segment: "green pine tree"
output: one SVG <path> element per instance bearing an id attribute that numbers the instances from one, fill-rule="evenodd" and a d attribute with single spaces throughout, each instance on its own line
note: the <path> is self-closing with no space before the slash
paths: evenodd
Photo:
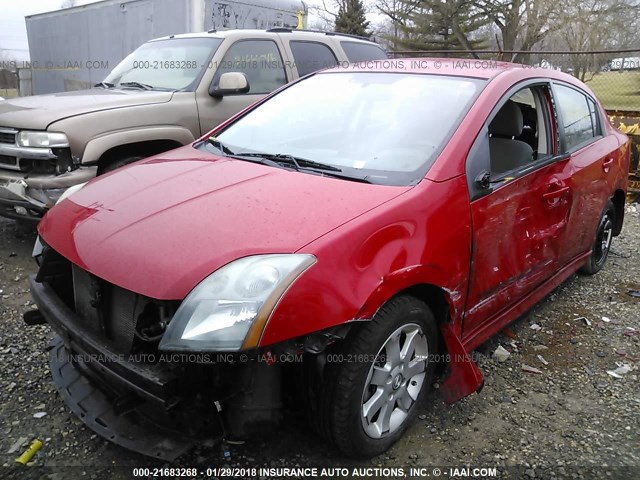
<path id="1" fill-rule="evenodd" d="M 344 33 L 365 37 L 369 37 L 368 26 L 369 28 L 369 23 L 366 19 L 364 6 L 361 0 L 345 0 L 340 3 L 338 14 L 335 21 L 335 32 Z"/>

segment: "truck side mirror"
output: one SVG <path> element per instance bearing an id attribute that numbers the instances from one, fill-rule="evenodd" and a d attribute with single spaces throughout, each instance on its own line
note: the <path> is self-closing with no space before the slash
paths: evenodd
<path id="1" fill-rule="evenodd" d="M 210 86 L 209 91 L 210 96 L 215 97 L 221 97 L 228 95 L 247 93 L 250 88 L 247 76 L 241 72 L 225 72 L 218 79 L 217 86 L 214 81 Z"/>

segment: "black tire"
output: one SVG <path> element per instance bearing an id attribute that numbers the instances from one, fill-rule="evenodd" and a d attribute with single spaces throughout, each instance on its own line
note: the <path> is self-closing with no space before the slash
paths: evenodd
<path id="1" fill-rule="evenodd" d="M 370 458 L 384 452 L 397 441 L 412 422 L 424 396 L 431 386 L 436 364 L 431 359 L 433 354 L 437 354 L 438 340 L 436 321 L 429 307 L 419 299 L 409 296 L 398 296 L 391 300 L 379 310 L 371 321 L 351 331 L 341 346 L 339 353 L 329 353 L 323 380 L 319 412 L 323 436 L 329 437 L 342 453 L 350 457 Z M 410 344 L 413 348 L 409 347 L 404 361 L 401 352 Z M 400 355 L 393 356 L 393 347 L 399 348 Z M 369 408 L 369 414 L 365 417 L 364 410 Z M 394 369 L 394 358 L 399 360 Z M 420 371 L 423 364 L 424 376 Z M 415 339 L 407 344 L 409 338 Z"/>
<path id="2" fill-rule="evenodd" d="M 106 164 L 98 169 L 98 175 L 102 175 L 115 170 L 129 164 L 142 159 L 146 156 L 139 155 L 135 156 L 125 157 L 120 159 L 114 160 Z"/>
<path id="3" fill-rule="evenodd" d="M 613 230 L 615 223 L 615 207 L 609 199 L 599 219 L 596 230 L 594 242 L 591 253 L 586 263 L 581 268 L 579 272 L 588 275 L 593 275 L 602 269 L 605 264 L 608 257 L 613 236 Z"/>

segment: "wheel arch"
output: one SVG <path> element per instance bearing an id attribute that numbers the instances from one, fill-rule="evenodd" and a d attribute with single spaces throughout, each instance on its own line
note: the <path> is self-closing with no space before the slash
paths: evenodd
<path id="1" fill-rule="evenodd" d="M 464 298 L 464 291 L 452 290 L 434 283 L 426 282 L 418 282 L 397 288 L 384 298 L 378 293 L 373 295 L 369 300 L 369 306 L 363 307 L 363 311 L 370 311 L 370 316 L 361 318 L 372 318 L 376 311 L 396 296 L 409 295 L 424 301 L 432 311 L 437 323 L 439 339 L 439 358 L 446 359 L 440 367 L 443 379 L 440 389 L 441 394 L 446 403 L 452 403 L 468 395 L 480 391 L 484 383 L 482 374 L 469 351 L 464 346 L 461 339 L 462 327 L 462 313 Z M 373 298 L 378 298 L 376 310 L 372 312 L 371 304 Z"/>
<path id="2" fill-rule="evenodd" d="M 438 324 L 451 321 L 451 307 L 447 296 L 447 292 L 442 288 L 432 284 L 422 283 L 405 288 L 393 296 L 402 295 L 411 295 L 425 302 L 432 311 Z"/>
<path id="3" fill-rule="evenodd" d="M 184 127 L 169 125 L 152 127 L 137 128 L 121 131 L 113 131 L 93 138 L 88 141 L 82 154 L 82 165 L 95 165 L 114 158 L 114 153 L 119 153 L 122 149 L 128 153 L 142 154 L 149 156 L 168 149 L 175 148 L 191 143 L 195 140 L 192 132 Z"/>
<path id="4" fill-rule="evenodd" d="M 146 157 L 184 146 L 175 140 L 162 139 L 157 140 L 151 140 L 131 143 L 115 146 L 104 152 L 97 161 L 98 169 L 99 174 L 107 166 L 111 163 L 120 159 L 135 156 L 141 156 Z"/>
<path id="5" fill-rule="evenodd" d="M 466 283 L 460 280 L 457 284 L 448 285 L 447 282 L 451 283 L 452 277 L 442 269 L 434 265 L 426 265 L 409 267 L 395 272 L 385 277 L 371 293 L 356 316 L 357 319 L 370 319 L 385 304 L 394 297 L 401 295 L 410 295 L 421 299 L 431 308 L 438 323 L 445 323 L 456 324 L 462 317 L 464 299 L 466 292 Z"/>
<path id="6" fill-rule="evenodd" d="M 618 189 L 611 198 L 615 211 L 615 219 L 613 233 L 614 236 L 618 236 L 621 232 L 623 224 L 624 219 L 625 207 L 625 201 L 626 197 L 624 192 L 620 189 Z"/>

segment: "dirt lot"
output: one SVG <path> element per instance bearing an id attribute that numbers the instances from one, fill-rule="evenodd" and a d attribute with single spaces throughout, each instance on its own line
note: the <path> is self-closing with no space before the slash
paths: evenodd
<path id="1" fill-rule="evenodd" d="M 640 220 L 636 206 L 630 206 L 622 236 L 614 241 L 614 249 L 605 270 L 593 277 L 573 276 L 537 307 L 512 325 L 511 329 L 482 346 L 475 354 L 487 380 L 483 391 L 449 407 L 443 405 L 436 392 L 406 436 L 390 452 L 359 466 L 481 466 L 498 467 L 499 476 L 513 478 L 640 478 L 640 387 L 638 371 L 640 355 L 640 299 L 628 295 L 629 290 L 640 290 Z M 50 382 L 45 346 L 52 334 L 47 326 L 27 327 L 22 324 L 22 313 L 32 306 L 26 282 L 27 275 L 36 270 L 30 256 L 35 233 L 12 222 L 0 219 L 0 452 L 0 477 L 25 478 L 30 472 L 38 478 L 130 478 L 131 467 L 107 471 L 103 467 L 158 465 L 146 459 L 110 444 L 83 426 L 67 409 Z M 254 465 L 283 466 L 318 465 L 354 465 L 314 437 L 293 413 L 280 431 L 266 434 L 265 438 L 239 446 L 231 445 L 227 454 L 219 447 L 203 446 L 182 461 L 186 466 Z M 43 470 L 26 467 L 18 471 L 13 465 L 23 446 L 8 454 L 19 439 L 40 439 L 44 444 L 32 465 L 54 467 Z M 502 364 L 490 356 L 500 344 L 512 353 Z M 616 379 L 607 372 L 627 364 L 632 370 Z M 540 369 L 540 374 L 522 372 L 522 364 Z M 47 413 L 39 419 L 33 416 L 39 412 Z"/>

